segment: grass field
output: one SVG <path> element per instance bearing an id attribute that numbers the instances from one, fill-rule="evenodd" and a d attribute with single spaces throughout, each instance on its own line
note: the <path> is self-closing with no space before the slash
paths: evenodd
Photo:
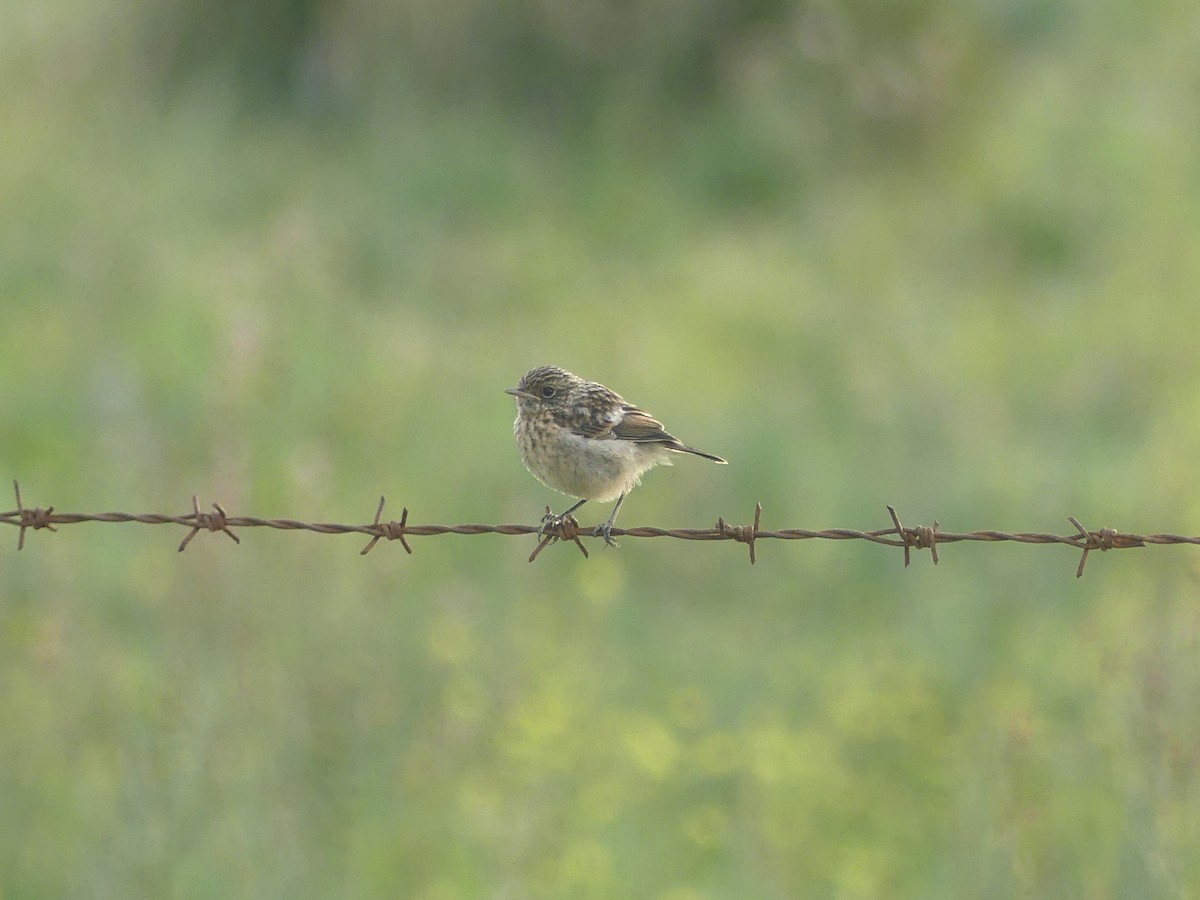
<path id="1" fill-rule="evenodd" d="M 625 67 L 585 42 L 546 56 L 470 42 L 418 5 L 325 19 L 341 69 L 265 97 L 245 85 L 278 85 L 214 53 L 211 69 L 146 52 L 146 35 L 202 34 L 129 1 L 15 3 L 0 42 L 0 335 L 0 476 L 20 479 L 26 503 L 70 511 L 187 512 L 192 493 L 235 514 L 366 523 L 381 493 L 415 523 L 528 522 L 567 503 L 524 472 L 512 440 L 510 387 L 527 368 L 550 361 L 612 386 L 730 466 L 689 459 L 650 474 L 622 509 L 621 524 L 690 527 L 749 520 L 761 500 L 764 527 L 888 528 L 887 503 L 912 525 L 1071 533 L 1070 514 L 1089 527 L 1200 534 L 1200 302 L 1200 16 L 1190 3 L 978 7 L 965 1 L 873 10 L 867 5 L 800 6 L 723 44 L 707 91 L 672 93 L 650 6 Z M 532 538 L 450 536 L 382 544 L 364 559 L 361 538 L 244 529 L 240 545 L 203 533 L 178 555 L 179 528 L 85 524 L 0 538 L 0 897 L 794 898 L 1200 897 L 1200 555 L 1187 546 L 1093 554 L 1081 580 L 1070 548 L 960 543 L 902 569 L 900 552 L 859 542 L 760 542 L 753 568 L 742 545 L 625 539 L 617 550 L 551 547 L 531 566 Z M 400 26 L 415 70 L 376 69 Z"/>

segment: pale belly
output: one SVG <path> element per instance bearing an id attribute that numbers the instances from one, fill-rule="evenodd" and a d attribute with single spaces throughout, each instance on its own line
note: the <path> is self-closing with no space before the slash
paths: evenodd
<path id="1" fill-rule="evenodd" d="M 586 438 L 567 432 L 549 440 L 545 435 L 534 441 L 518 427 L 516 435 L 524 463 L 531 473 L 550 488 L 575 497 L 599 501 L 612 501 L 636 486 L 645 471 L 659 464 L 670 464 L 670 451 L 660 444 Z"/>

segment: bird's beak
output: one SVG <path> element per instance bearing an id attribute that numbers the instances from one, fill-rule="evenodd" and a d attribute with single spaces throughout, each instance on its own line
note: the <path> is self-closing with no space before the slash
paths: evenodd
<path id="1" fill-rule="evenodd" d="M 531 399 L 534 399 L 534 395 L 528 392 L 522 391 L 515 387 L 513 388 L 505 389 L 505 393 L 506 393 L 515 397 L 523 397 Z"/>

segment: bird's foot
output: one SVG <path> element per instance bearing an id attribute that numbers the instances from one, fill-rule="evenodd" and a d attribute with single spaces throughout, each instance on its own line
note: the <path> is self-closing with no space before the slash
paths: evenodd
<path id="1" fill-rule="evenodd" d="M 538 531 L 539 543 L 530 556 L 529 562 L 533 562 L 546 547 L 561 540 L 574 542 L 579 548 L 584 557 L 588 557 L 588 551 L 580 539 L 579 523 L 569 510 L 560 515 L 553 514 L 548 506 Z"/>
<path id="2" fill-rule="evenodd" d="M 620 545 L 612 538 L 611 533 L 613 526 L 612 520 L 603 523 L 595 527 L 592 532 L 593 536 L 602 537 L 607 546 L 616 548 Z"/>
<path id="3" fill-rule="evenodd" d="M 539 537 L 544 537 L 549 531 L 562 539 L 571 540 L 578 533 L 579 527 L 578 521 L 570 512 L 559 515 L 548 511 L 543 515 L 538 533 Z"/>

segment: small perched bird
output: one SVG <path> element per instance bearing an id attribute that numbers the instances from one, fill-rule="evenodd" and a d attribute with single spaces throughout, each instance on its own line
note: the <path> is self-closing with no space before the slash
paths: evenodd
<path id="1" fill-rule="evenodd" d="M 615 547 L 611 532 L 625 495 L 640 482 L 641 474 L 658 464 L 670 464 L 673 453 L 690 453 L 723 465 L 728 461 L 682 444 L 645 410 L 624 401 L 622 397 L 602 384 L 591 382 L 555 366 L 543 366 L 527 371 L 516 387 L 505 390 L 516 398 L 517 410 L 514 432 L 525 467 L 539 480 L 555 490 L 581 499 L 562 514 L 544 516 L 544 525 L 558 525 L 588 500 L 617 501 L 610 517 L 593 532 Z"/>

